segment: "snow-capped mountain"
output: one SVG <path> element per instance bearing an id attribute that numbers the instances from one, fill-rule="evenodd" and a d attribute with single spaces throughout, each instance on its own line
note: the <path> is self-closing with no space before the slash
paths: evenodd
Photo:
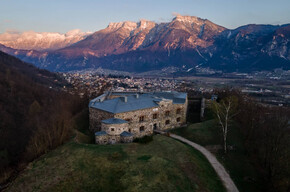
<path id="1" fill-rule="evenodd" d="M 32 31 L 28 31 L 20 33 L 21 32 L 10 31 L 0 34 L 0 43 L 8 47 L 16 49 L 31 50 L 54 50 L 58 49 L 63 48 L 84 39 L 84 38 L 90 34 L 92 33 L 90 32 L 83 32 L 78 29 L 73 30 L 69 31 L 65 34 L 49 32 L 44 32 L 40 33 Z"/>
<path id="2" fill-rule="evenodd" d="M 87 38 L 73 45 L 60 50 L 60 52 L 68 56 L 83 56 L 81 55 L 90 56 L 103 57 L 112 54 L 122 54 L 130 51 L 143 50 L 151 50 L 168 51 L 172 49 L 193 49 L 197 47 L 207 47 L 213 44 L 214 40 L 213 37 L 226 29 L 205 19 L 191 16 L 182 16 L 178 15 L 171 22 L 158 24 L 152 21 L 142 20 L 138 22 L 132 22 L 128 21 L 116 23 L 110 23 L 107 28 L 94 33 Z"/>
<path id="3" fill-rule="evenodd" d="M 96 68 L 101 67 L 107 69 L 137 72 L 156 70 L 171 67 L 192 71 L 193 69 L 206 68 L 216 69 L 229 72 L 236 71 L 271 70 L 277 68 L 290 69 L 290 25 L 248 25 L 242 26 L 236 29 L 227 29 L 208 20 L 192 16 L 184 16 L 178 15 L 172 21 L 165 23 L 156 23 L 151 21 L 143 20 L 136 22 L 132 22 L 128 21 L 116 23 L 110 23 L 106 28 L 91 34 L 79 41 L 72 44 L 56 50 L 37 51 L 31 51 L 8 48 L 0 45 L 0 50 L 16 56 L 39 67 L 55 71 L 62 71 L 79 70 L 87 68 Z"/>

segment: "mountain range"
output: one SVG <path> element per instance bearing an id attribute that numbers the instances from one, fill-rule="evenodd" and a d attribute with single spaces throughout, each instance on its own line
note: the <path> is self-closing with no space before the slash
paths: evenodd
<path id="1" fill-rule="evenodd" d="M 79 41 L 84 39 L 87 36 L 91 34 L 91 32 L 82 32 L 82 31 L 78 29 L 74 29 L 64 34 L 48 32 L 44 32 L 40 33 L 32 31 L 27 31 L 22 33 L 15 31 L 8 31 L 4 33 L 0 34 L 0 43 L 6 46 L 14 49 L 35 50 L 41 51 L 46 50 L 54 50 L 66 47 Z"/>
<path id="2" fill-rule="evenodd" d="M 13 55 L 27 62 L 32 63 L 38 67 L 47 69 L 53 71 L 67 71 L 101 67 L 107 69 L 134 72 L 139 72 L 155 70 L 171 67 L 186 71 L 194 71 L 205 68 L 227 72 L 248 72 L 266 70 L 272 70 L 277 68 L 290 69 L 290 54 L 289 50 L 290 28 L 290 24 L 280 25 L 257 25 L 253 24 L 242 26 L 236 29 L 228 29 L 218 25 L 206 19 L 202 19 L 194 16 L 184 16 L 178 15 L 171 22 L 163 23 L 156 23 L 151 21 L 143 20 L 136 22 L 132 22 L 128 21 L 116 23 L 110 23 L 106 28 L 91 34 L 84 34 L 79 41 L 73 43 L 63 44 L 59 47 L 42 47 L 42 43 L 34 48 L 31 46 L 28 51 L 26 47 L 17 46 L 17 40 L 14 46 L 8 45 L 0 45 L 0 50 Z"/>

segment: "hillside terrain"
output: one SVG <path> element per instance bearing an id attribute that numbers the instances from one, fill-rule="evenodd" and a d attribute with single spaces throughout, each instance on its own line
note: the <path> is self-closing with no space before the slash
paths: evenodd
<path id="1" fill-rule="evenodd" d="M 222 89 L 215 92 L 218 96 L 217 102 L 222 103 L 223 99 L 229 97 L 233 97 L 237 99 L 237 114 L 229 123 L 227 138 L 227 143 L 228 149 L 226 154 L 223 149 L 223 134 L 221 126 L 217 116 L 214 112 L 212 108 L 205 108 L 205 117 L 206 121 L 200 123 L 190 124 L 184 128 L 178 128 L 171 131 L 174 133 L 199 144 L 205 147 L 217 156 L 218 160 L 223 164 L 228 171 L 231 177 L 241 192 L 254 192 L 259 191 L 280 192 L 289 191 L 289 184 L 290 168 L 289 164 L 290 154 L 290 139 L 289 122 L 290 112 L 289 107 L 280 107 L 270 106 L 258 103 L 257 100 L 253 99 L 237 90 Z"/>
<path id="2" fill-rule="evenodd" d="M 36 161 L 32 162 L 29 166 L 10 186 L 7 191 L 18 191 L 20 190 L 29 191 L 128 191 L 197 191 L 210 192 L 225 191 L 220 181 L 211 166 L 201 154 L 188 146 L 167 137 L 156 135 L 151 143 L 145 144 L 132 143 L 128 144 L 107 145 L 107 146 L 88 144 L 68 143 L 45 155 Z"/>
<path id="3" fill-rule="evenodd" d="M 192 124 L 183 129 L 176 129 L 171 132 L 182 136 L 190 140 L 198 143 L 208 148 L 211 152 L 215 154 L 221 163 L 223 163 L 229 172 L 231 177 L 234 181 L 240 191 L 254 192 L 259 191 L 263 191 L 262 178 L 250 160 L 245 154 L 245 150 L 243 143 L 243 139 L 237 127 L 232 128 L 229 134 L 229 144 L 236 147 L 235 151 L 230 151 L 227 156 L 223 156 L 223 154 L 220 150 L 221 148 L 220 129 L 214 120 L 209 120 L 204 122 Z M 251 180 L 255 180 L 254 184 Z M 251 179 L 244 179 L 249 178 Z"/>
<path id="4" fill-rule="evenodd" d="M 70 137 L 74 115 L 79 112 L 78 104 L 80 103 L 78 99 L 61 91 L 62 87 L 66 84 L 64 80 L 55 74 L 48 71 L 37 68 L 5 53 L 0 52 L 0 133 L 0 185 L 10 179 L 30 161 L 47 151 L 61 144 Z"/>
<path id="5" fill-rule="evenodd" d="M 63 71 L 80 70 L 100 67 L 105 69 L 134 72 L 141 72 L 155 70 L 160 70 L 170 67 L 175 67 L 177 71 L 194 73 L 195 71 L 211 69 L 215 71 L 230 72 L 247 72 L 269 70 L 280 68 L 286 70 L 290 70 L 290 53 L 289 49 L 290 25 L 248 25 L 242 26 L 236 29 L 227 29 L 208 20 L 192 16 L 184 16 L 178 15 L 172 21 L 165 23 L 156 23 L 151 21 L 143 20 L 136 22 L 132 22 L 128 21 L 116 23 L 110 23 L 107 28 L 97 31 L 83 39 L 60 49 L 49 51 L 23 50 L 9 48 L 4 46 L 0 46 L 0 50 L 4 51 L 17 57 L 34 64 L 39 67 L 54 71 Z"/>

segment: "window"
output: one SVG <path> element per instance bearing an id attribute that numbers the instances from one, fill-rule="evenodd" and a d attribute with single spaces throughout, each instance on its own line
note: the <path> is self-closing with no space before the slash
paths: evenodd
<path id="1" fill-rule="evenodd" d="M 130 134 L 131 133 L 131 129 L 129 129 Z"/>
<path id="2" fill-rule="evenodd" d="M 153 114 L 153 119 L 157 119 L 158 118 L 158 114 L 154 113 L 156 114 Z"/>
<path id="3" fill-rule="evenodd" d="M 143 132 L 145 129 L 145 127 L 143 126 L 140 127 L 140 132 Z"/>
<path id="4" fill-rule="evenodd" d="M 112 133 L 114 130 L 114 128 L 111 128 Z"/>
<path id="5" fill-rule="evenodd" d="M 176 112 L 176 114 L 181 114 L 181 109 L 177 109 Z"/>
<path id="6" fill-rule="evenodd" d="M 166 111 L 165 114 L 167 116 L 171 115 L 170 114 L 170 111 Z"/>
<path id="7" fill-rule="evenodd" d="M 180 122 L 181 118 L 179 117 L 175 120 L 178 122 Z"/>
<path id="8" fill-rule="evenodd" d="M 124 120 L 128 121 L 130 123 L 132 121 L 130 120 L 132 119 L 128 118 Z"/>
<path id="9" fill-rule="evenodd" d="M 140 116 L 139 118 L 139 122 L 143 122 L 145 118 L 144 116 Z"/>
<path id="10" fill-rule="evenodd" d="M 166 120 L 165 123 L 166 125 L 170 124 L 170 120 Z"/>

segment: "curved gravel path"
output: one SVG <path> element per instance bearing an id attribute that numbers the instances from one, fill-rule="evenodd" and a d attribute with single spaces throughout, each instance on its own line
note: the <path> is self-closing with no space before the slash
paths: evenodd
<path id="1" fill-rule="evenodd" d="M 224 167 L 221 163 L 219 163 L 215 156 L 206 149 L 200 145 L 186 139 L 180 136 L 173 134 L 155 130 L 156 133 L 160 133 L 161 134 L 166 135 L 173 138 L 178 140 L 191 146 L 202 153 L 208 160 L 216 172 L 223 183 L 225 187 L 228 192 L 238 192 L 238 190 L 236 186 L 232 180 L 229 175 L 226 171 Z"/>

